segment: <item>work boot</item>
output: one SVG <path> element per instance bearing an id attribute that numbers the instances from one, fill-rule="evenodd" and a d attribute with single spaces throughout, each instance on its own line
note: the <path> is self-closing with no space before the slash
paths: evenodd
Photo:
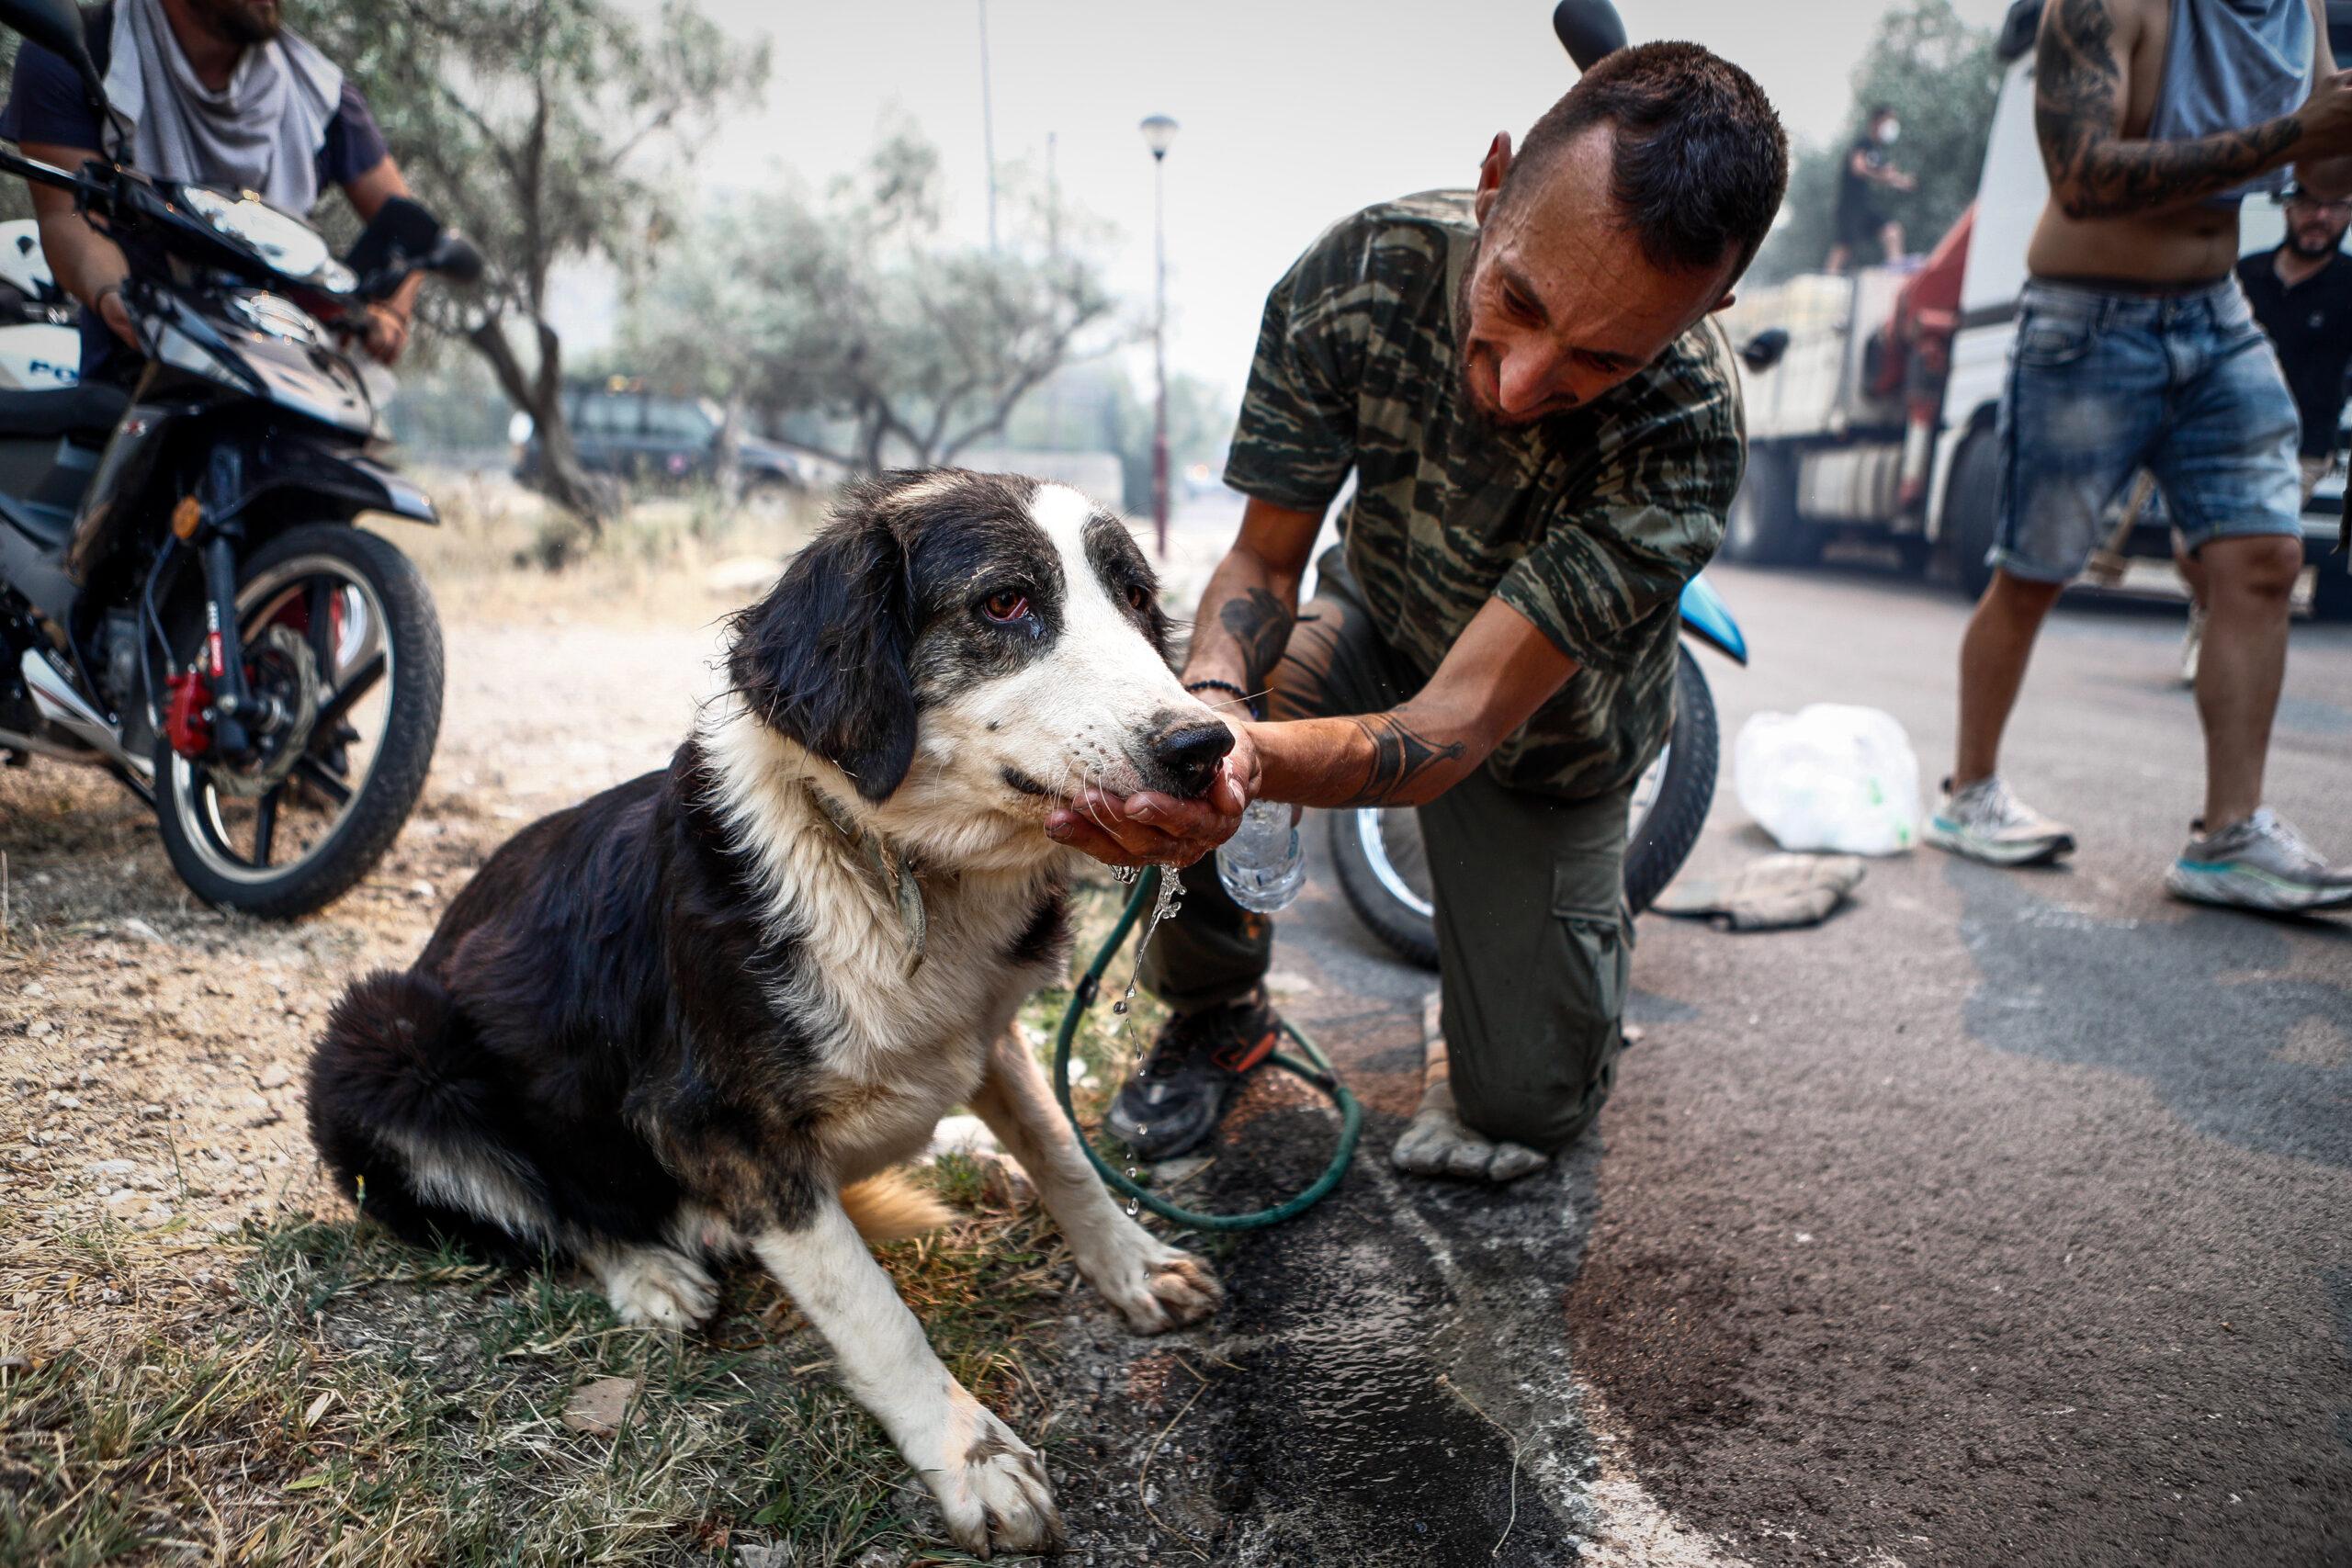
<path id="1" fill-rule="evenodd" d="M 2073 852 L 2076 844 L 2070 828 L 2043 817 L 2017 799 L 1998 775 L 1992 775 L 1955 791 L 1947 778 L 1942 801 L 1923 832 L 1924 840 L 1947 851 L 1995 865 L 2018 866 L 2048 862 Z"/>
<path id="2" fill-rule="evenodd" d="M 1281 1023 L 1261 989 L 1238 1001 L 1176 1016 L 1163 1026 L 1148 1058 L 1118 1093 L 1104 1124 L 1142 1160 L 1158 1161 L 1179 1156 L 1199 1145 L 1215 1131 L 1234 1088 L 1274 1052 Z"/>
<path id="3" fill-rule="evenodd" d="M 2193 901 L 2271 912 L 2308 911 L 2352 905 L 2352 867 L 2332 869 L 2297 830 L 2268 808 L 2262 807 L 2243 821 L 2207 835 L 2200 821 L 2192 825 L 2194 835 L 2166 874 L 2166 886 L 2176 897 Z"/>

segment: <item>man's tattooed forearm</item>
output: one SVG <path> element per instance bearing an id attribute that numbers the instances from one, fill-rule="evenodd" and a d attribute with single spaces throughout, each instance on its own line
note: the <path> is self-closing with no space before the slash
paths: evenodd
<path id="1" fill-rule="evenodd" d="M 1349 719 L 1369 741 L 1372 753 L 1363 782 L 1355 795 L 1340 804 L 1348 807 L 1392 804 L 1426 773 L 1461 759 L 1466 749 L 1462 741 L 1434 745 L 1391 713 Z"/>
<path id="2" fill-rule="evenodd" d="M 1238 644 L 1244 664 L 1244 684 L 1253 693 L 1262 690 L 1283 652 L 1295 618 L 1275 595 L 1264 588 L 1252 586 L 1237 597 L 1227 600 L 1218 609 L 1218 624 Z"/>
<path id="3" fill-rule="evenodd" d="M 2303 127 L 2292 114 L 2247 129 L 2186 141 L 2122 141 L 2114 123 L 2125 75 L 2116 57 L 2113 24 L 2105 0 L 2061 0 L 2041 32 L 2037 52 L 2036 127 L 2053 189 L 2063 211 L 2075 220 L 2104 219 L 2153 211 L 2213 196 L 2277 165 L 2281 155 L 2301 139 Z"/>

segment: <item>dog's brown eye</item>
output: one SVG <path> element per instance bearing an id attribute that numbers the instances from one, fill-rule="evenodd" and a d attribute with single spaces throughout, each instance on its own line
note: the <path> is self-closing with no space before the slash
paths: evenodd
<path id="1" fill-rule="evenodd" d="M 1007 623 L 1021 620 L 1028 615 L 1030 609 L 1029 601 L 1025 594 L 1015 591 L 1001 591 L 988 597 L 981 604 L 983 615 L 994 621 Z"/>
<path id="2" fill-rule="evenodd" d="M 1140 583 L 1129 585 L 1125 592 L 1125 597 L 1131 608 L 1139 613 L 1148 610 L 1150 601 L 1149 591 Z"/>

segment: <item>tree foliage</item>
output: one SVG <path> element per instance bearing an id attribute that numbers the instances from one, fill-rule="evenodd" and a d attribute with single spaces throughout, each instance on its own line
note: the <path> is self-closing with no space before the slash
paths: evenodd
<path id="1" fill-rule="evenodd" d="M 1834 242 L 1834 215 L 1842 164 L 1874 104 L 1892 106 L 1902 128 L 1889 161 L 1919 182 L 1917 191 L 1876 190 L 1875 202 L 1887 216 L 1902 223 L 1910 250 L 1928 251 L 1974 197 L 2002 75 L 1992 29 L 1972 27 L 1961 19 L 1948 0 L 1913 0 L 1883 18 L 1871 46 L 1851 75 L 1854 98 L 1844 131 L 1831 146 L 1804 148 L 1792 173 L 1785 220 L 1771 234 L 1754 265 L 1753 278 L 1761 284 L 1819 267 Z"/>
<path id="2" fill-rule="evenodd" d="M 772 430 L 794 416 L 841 434 L 832 439 L 803 435 L 798 444 L 860 471 L 897 463 L 942 464 L 1001 430 L 1023 398 L 1073 359 L 1117 339 L 1113 299 L 1089 254 L 1092 226 L 1045 209 L 1014 181 L 1005 243 L 998 251 L 955 243 L 944 231 L 938 151 L 903 128 L 886 134 L 863 168 L 815 198 L 793 188 L 751 196 L 706 212 L 663 268 L 637 294 L 625 335 L 632 364 L 649 374 L 691 386 L 746 409 Z"/>
<path id="3" fill-rule="evenodd" d="M 362 86 L 395 155 L 421 200 L 471 237 L 488 262 L 482 285 L 463 296 L 427 296 L 431 321 L 463 336 L 486 359 L 506 396 L 535 421 L 552 498 L 594 523 L 607 502 L 580 470 L 562 412 L 563 346 L 548 318 L 551 281 L 565 264 L 605 260 L 628 273 L 645 264 L 673 216 L 676 162 L 728 106 L 753 96 L 768 73 L 765 45 L 748 49 L 682 0 L 666 0 L 658 23 L 643 26 L 609 0 L 313 0 L 294 21 Z"/>

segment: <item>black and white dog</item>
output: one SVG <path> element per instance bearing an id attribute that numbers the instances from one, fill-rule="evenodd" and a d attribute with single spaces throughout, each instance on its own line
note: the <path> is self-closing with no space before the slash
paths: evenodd
<path id="1" fill-rule="evenodd" d="M 1154 1238 L 1114 1203 L 1075 1144 L 1035 1062 L 1009 1029 L 1021 1000 L 1064 972 L 1071 854 L 1043 833 L 1046 810 L 1084 785 L 1202 794 L 1232 736 L 1172 675 L 1153 572 L 1121 524 L 1068 487 L 946 470 L 889 475 L 853 490 L 770 594 L 734 622 L 728 696 L 712 705 L 670 765 L 531 825 L 501 849 L 455 900 L 413 969 L 369 976 L 340 998 L 311 1066 L 310 1128 L 329 1168 L 364 1212 L 412 1238 L 447 1235 L 510 1257 L 569 1256 L 594 1272 L 624 1321 L 682 1328 L 714 1308 L 713 1263 L 746 1252 L 773 1272 L 834 1349 L 842 1378 L 937 1495 L 956 1539 L 974 1552 L 1052 1545 L 1060 1527 L 1037 1456 L 948 1374 L 859 1233 L 890 1229 L 927 1199 L 874 1179 L 922 1148 L 944 1112 L 968 1104 L 1025 1168 L 1090 1282 L 1146 1334 L 1207 1315 L 1220 1291 L 1203 1262 Z"/>

